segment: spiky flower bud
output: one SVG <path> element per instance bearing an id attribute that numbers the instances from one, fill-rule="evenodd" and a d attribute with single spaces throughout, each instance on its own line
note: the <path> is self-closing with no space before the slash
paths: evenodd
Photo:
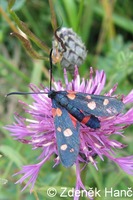
<path id="1" fill-rule="evenodd" d="M 84 61 L 86 57 L 87 53 L 86 48 L 81 39 L 71 28 L 67 28 L 63 27 L 64 28 L 60 28 L 55 35 L 52 43 L 53 49 L 53 57 L 52 55 L 53 63 L 61 62 L 60 63 L 62 67 L 62 68 L 66 68 L 69 71 L 74 71 L 75 64 L 76 65 L 79 67 Z M 56 34 L 58 35 L 56 38 Z"/>

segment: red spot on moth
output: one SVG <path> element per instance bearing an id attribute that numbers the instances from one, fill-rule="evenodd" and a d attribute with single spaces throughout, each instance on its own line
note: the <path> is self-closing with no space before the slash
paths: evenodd
<path id="1" fill-rule="evenodd" d="M 64 151 L 66 150 L 68 146 L 66 145 L 68 144 L 64 144 L 60 146 L 60 149 Z"/>
<path id="2" fill-rule="evenodd" d="M 109 100 L 108 99 L 104 99 L 103 104 L 104 106 L 105 104 L 105 106 L 109 104 Z"/>
<path id="3" fill-rule="evenodd" d="M 68 128 L 63 131 L 65 132 L 63 132 L 65 137 L 68 137 L 72 135 L 74 133 L 71 131 L 72 130 Z"/>
<path id="4" fill-rule="evenodd" d="M 56 112 L 57 116 L 61 116 L 62 114 L 62 110 L 58 108 L 57 107 Z"/>
<path id="5" fill-rule="evenodd" d="M 96 103 L 93 101 L 92 101 L 87 104 L 88 108 L 91 108 L 89 109 L 94 110 L 96 107 Z"/>
<path id="6" fill-rule="evenodd" d="M 88 95 L 85 97 L 90 100 L 92 98 L 90 97 L 92 96 Z"/>
<path id="7" fill-rule="evenodd" d="M 82 119 L 81 123 L 85 124 L 90 120 L 91 116 L 90 114 L 90 116 L 86 116 Z"/>
<path id="8" fill-rule="evenodd" d="M 61 109 L 58 108 L 54 109 L 56 108 L 52 108 L 52 113 L 53 117 L 58 116 L 58 117 L 62 115 L 62 113 Z"/>
<path id="9" fill-rule="evenodd" d="M 74 100 L 76 96 L 75 93 L 76 92 L 69 92 L 67 95 L 68 98 L 72 100 Z"/>
<path id="10" fill-rule="evenodd" d="M 52 108 L 52 114 L 54 118 L 56 115 L 56 109 L 54 108 Z"/>
<path id="11" fill-rule="evenodd" d="M 72 147 L 70 150 L 70 153 L 74 152 L 74 149 Z"/>
<path id="12" fill-rule="evenodd" d="M 74 126 L 75 128 L 77 124 L 77 119 L 70 114 L 69 115 Z"/>
<path id="13" fill-rule="evenodd" d="M 59 132 L 63 131 L 62 130 L 61 127 L 58 127 L 57 130 Z"/>

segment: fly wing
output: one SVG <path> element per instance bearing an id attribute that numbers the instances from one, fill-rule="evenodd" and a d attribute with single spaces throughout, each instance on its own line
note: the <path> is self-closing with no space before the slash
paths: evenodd
<path id="1" fill-rule="evenodd" d="M 69 167 L 73 165 L 75 162 L 79 152 L 79 122 L 73 117 L 72 117 L 64 107 L 60 106 L 58 102 L 54 99 L 52 99 L 52 111 L 54 119 L 54 123 L 55 127 L 56 135 L 57 146 L 60 159 L 62 163 L 65 167 Z"/>

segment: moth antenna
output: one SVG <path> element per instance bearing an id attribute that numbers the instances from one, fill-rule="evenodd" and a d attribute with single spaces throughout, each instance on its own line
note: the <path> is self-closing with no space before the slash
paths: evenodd
<path id="1" fill-rule="evenodd" d="M 45 92 L 11 92 L 5 95 L 5 97 L 7 97 L 13 95 L 22 95 L 35 94 L 48 94 Z"/>
<path id="2" fill-rule="evenodd" d="M 52 84 L 52 77 L 53 69 L 52 58 L 52 54 L 53 50 L 52 48 L 49 55 L 50 67 L 50 90 L 51 92 Z"/>

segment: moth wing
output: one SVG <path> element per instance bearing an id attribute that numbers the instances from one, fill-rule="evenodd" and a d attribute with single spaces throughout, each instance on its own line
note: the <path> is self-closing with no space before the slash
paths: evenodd
<path id="1" fill-rule="evenodd" d="M 79 152 L 79 123 L 75 118 L 70 115 L 66 109 L 58 104 L 58 102 L 53 99 L 52 100 L 52 109 L 54 120 L 55 129 L 56 133 L 56 138 L 58 151 L 60 159 L 62 163 L 65 167 L 69 167 L 73 165 L 75 162 Z"/>
<path id="2" fill-rule="evenodd" d="M 69 100 L 69 103 L 73 106 L 79 109 L 80 110 L 86 115 L 90 114 L 96 116 L 111 116 L 115 115 L 119 113 L 123 110 L 124 106 L 124 103 L 119 100 L 115 98 L 106 96 L 98 95 L 93 95 L 79 92 L 79 93 L 70 93 L 68 91 L 67 96 Z M 74 95 L 74 94 L 75 94 L 75 98 Z"/>

